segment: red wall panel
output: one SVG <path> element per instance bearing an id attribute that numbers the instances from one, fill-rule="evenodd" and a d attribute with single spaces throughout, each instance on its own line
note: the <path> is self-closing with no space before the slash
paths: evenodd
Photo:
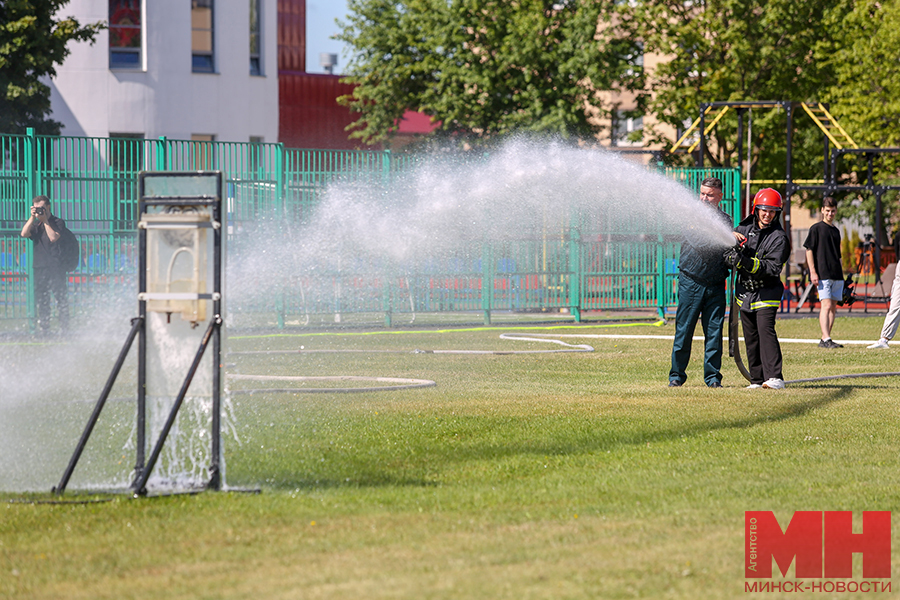
<path id="1" fill-rule="evenodd" d="M 278 0 L 278 70 L 299 71 L 305 71 L 306 59 L 306 0 Z"/>
<path id="2" fill-rule="evenodd" d="M 292 148 L 341 149 L 351 149 L 363 147 L 358 141 L 349 139 L 345 127 L 356 120 L 356 116 L 346 107 L 337 104 L 337 97 L 352 93 L 353 85 L 341 83 L 339 76 L 322 74 L 290 73 L 282 71 L 279 75 L 279 141 Z"/>

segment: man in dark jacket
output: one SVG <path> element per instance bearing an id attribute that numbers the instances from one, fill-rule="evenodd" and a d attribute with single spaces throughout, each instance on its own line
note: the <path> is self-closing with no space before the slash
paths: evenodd
<path id="1" fill-rule="evenodd" d="M 30 210 L 30 217 L 21 230 L 21 237 L 30 238 L 34 244 L 33 262 L 34 284 L 38 325 L 41 332 L 46 333 L 49 329 L 51 312 L 50 295 L 52 294 L 57 304 L 60 329 L 64 332 L 68 330 L 69 311 L 65 270 L 61 263 L 61 246 L 60 241 L 65 222 L 51 214 L 50 200 L 47 196 L 39 195 L 34 198 Z"/>
<path id="2" fill-rule="evenodd" d="M 720 371 L 723 351 L 723 326 L 726 303 L 725 285 L 730 271 L 724 260 L 721 246 L 701 238 L 682 240 L 679 264 L 678 293 L 678 305 L 675 322 L 676 326 L 669 377 L 669 387 L 680 387 L 687 379 L 686 370 L 690 359 L 692 340 L 698 318 L 701 322 L 705 339 L 704 368 L 704 379 L 707 387 L 720 388 L 722 376 Z M 717 178 L 711 177 L 702 182 L 700 188 L 700 199 L 714 208 L 718 217 L 731 229 L 732 219 L 718 207 L 723 195 L 722 182 Z"/>
<path id="3" fill-rule="evenodd" d="M 780 275 L 790 253 L 790 242 L 778 219 L 778 214 L 783 208 L 782 196 L 775 189 L 767 188 L 758 192 L 754 198 L 753 213 L 741 222 L 734 230 L 747 238 L 742 251 L 728 251 L 725 258 L 726 262 L 737 270 L 736 294 L 746 346 L 751 383 L 749 388 L 783 389 L 782 355 L 775 328 L 776 315 L 784 292 L 784 287 Z"/>

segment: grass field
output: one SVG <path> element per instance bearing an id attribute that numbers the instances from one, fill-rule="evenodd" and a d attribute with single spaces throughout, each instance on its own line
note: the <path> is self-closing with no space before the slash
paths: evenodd
<path id="1" fill-rule="evenodd" d="M 674 390 L 666 387 L 672 341 L 655 339 L 565 338 L 571 343 L 591 343 L 596 352 L 544 354 L 438 354 L 413 350 L 547 350 L 548 344 L 502 340 L 497 329 L 407 332 L 378 335 L 231 336 L 230 351 L 315 350 L 300 354 L 235 354 L 228 357 L 229 372 L 276 375 L 351 375 L 430 379 L 437 387 L 390 392 L 304 395 L 269 393 L 234 396 L 234 414 L 239 443 L 226 437 L 227 483 L 233 487 L 261 486 L 261 494 L 216 493 L 135 500 L 123 495 L 98 504 L 41 504 L 50 494 L 5 493 L 0 504 L 0 598 L 395 598 L 536 599 L 780 597 L 744 592 L 744 510 L 773 510 L 784 527 L 796 510 L 852 510 L 860 523 L 862 510 L 900 510 L 900 378 L 850 379 L 792 385 L 782 391 L 750 390 L 726 356 L 724 389 L 710 390 L 702 383 L 702 345 L 696 341 L 687 385 Z M 876 352 L 857 344 L 828 352 L 812 344 L 784 343 L 786 380 L 849 373 L 898 371 L 900 348 Z M 835 339 L 876 340 L 882 319 L 839 316 Z M 664 327 L 529 329 L 533 333 L 671 336 L 672 324 Z M 819 338 L 815 319 L 785 319 L 777 324 L 781 338 Z M 68 500 L 95 498 L 71 493 Z"/>

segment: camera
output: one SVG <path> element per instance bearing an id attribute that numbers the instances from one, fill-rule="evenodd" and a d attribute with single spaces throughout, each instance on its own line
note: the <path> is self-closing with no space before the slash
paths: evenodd
<path id="1" fill-rule="evenodd" d="M 869 233 L 865 233 L 864 236 L 865 242 L 870 243 L 873 241 L 873 234 Z"/>
<path id="2" fill-rule="evenodd" d="M 34 214 L 37 215 L 43 215 L 45 210 L 44 207 L 34 207 Z"/>

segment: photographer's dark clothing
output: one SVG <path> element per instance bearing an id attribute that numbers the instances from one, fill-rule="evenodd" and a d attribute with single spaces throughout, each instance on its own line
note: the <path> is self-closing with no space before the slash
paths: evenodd
<path id="1" fill-rule="evenodd" d="M 687 380 L 686 370 L 691 356 L 692 340 L 697 323 L 700 319 L 705 341 L 704 362 L 704 379 L 707 386 L 721 384 L 721 367 L 723 351 L 723 327 L 726 303 L 725 285 L 730 271 L 724 260 L 722 246 L 697 236 L 683 240 L 679 259 L 678 304 L 675 321 L 675 333 L 669 377 L 670 382 L 682 384 Z M 717 210 L 719 218 L 730 228 L 732 224 L 731 218 L 723 211 Z"/>
<path id="2" fill-rule="evenodd" d="M 69 314 L 67 282 L 66 274 L 57 268 L 49 267 L 39 268 L 34 268 L 35 285 L 35 299 L 39 329 L 45 332 L 49 330 L 51 313 L 51 293 L 56 300 L 58 309 L 58 316 L 60 329 L 65 332 L 68 328 Z"/>
<path id="3" fill-rule="evenodd" d="M 742 311 L 752 311 L 780 306 L 784 291 L 784 285 L 781 280 L 781 272 L 790 255 L 790 242 L 779 221 L 775 220 L 768 228 L 759 229 L 755 215 L 751 214 L 736 227 L 735 231 L 744 234 L 747 238 L 744 248 L 744 254 L 752 258 L 753 266 L 749 271 L 744 269 L 738 270 L 736 289 L 737 303 Z"/>
<path id="4" fill-rule="evenodd" d="M 50 325 L 51 309 L 51 293 L 57 304 L 60 329 L 65 332 L 68 328 L 69 310 L 67 292 L 67 278 L 66 273 L 60 262 L 61 246 L 59 238 L 56 242 L 51 242 L 46 231 L 46 226 L 42 223 L 38 223 L 32 230 L 30 238 L 33 242 L 34 282 L 38 325 L 42 331 L 47 331 Z M 61 233 L 65 225 L 64 221 L 51 215 L 48 220 L 49 224 L 54 230 Z"/>
<path id="5" fill-rule="evenodd" d="M 43 223 L 38 222 L 32 228 L 31 234 L 30 238 L 34 244 L 33 248 L 34 264 L 35 268 L 60 268 L 60 259 L 61 247 L 59 243 L 59 238 L 55 243 L 50 241 L 49 235 L 47 234 L 46 227 Z M 53 230 L 61 233 L 66 224 L 63 220 L 51 215 L 48 219 L 48 223 Z"/>
<path id="6" fill-rule="evenodd" d="M 777 219 L 764 229 L 759 229 L 756 214 L 751 214 L 734 229 L 747 237 L 743 252 L 744 256 L 749 257 L 751 265 L 749 269 L 739 268 L 737 272 L 735 292 L 745 339 L 751 383 L 761 385 L 769 379 L 783 380 L 782 365 L 782 354 L 775 329 L 776 314 L 784 292 L 784 287 L 780 276 L 785 263 L 790 256 L 790 240 Z"/>
<path id="7" fill-rule="evenodd" d="M 820 280 L 829 280 L 842 281 L 844 278 L 841 260 L 841 235 L 839 229 L 820 220 L 810 227 L 804 246 L 813 252 L 814 266 L 817 275 Z"/>

